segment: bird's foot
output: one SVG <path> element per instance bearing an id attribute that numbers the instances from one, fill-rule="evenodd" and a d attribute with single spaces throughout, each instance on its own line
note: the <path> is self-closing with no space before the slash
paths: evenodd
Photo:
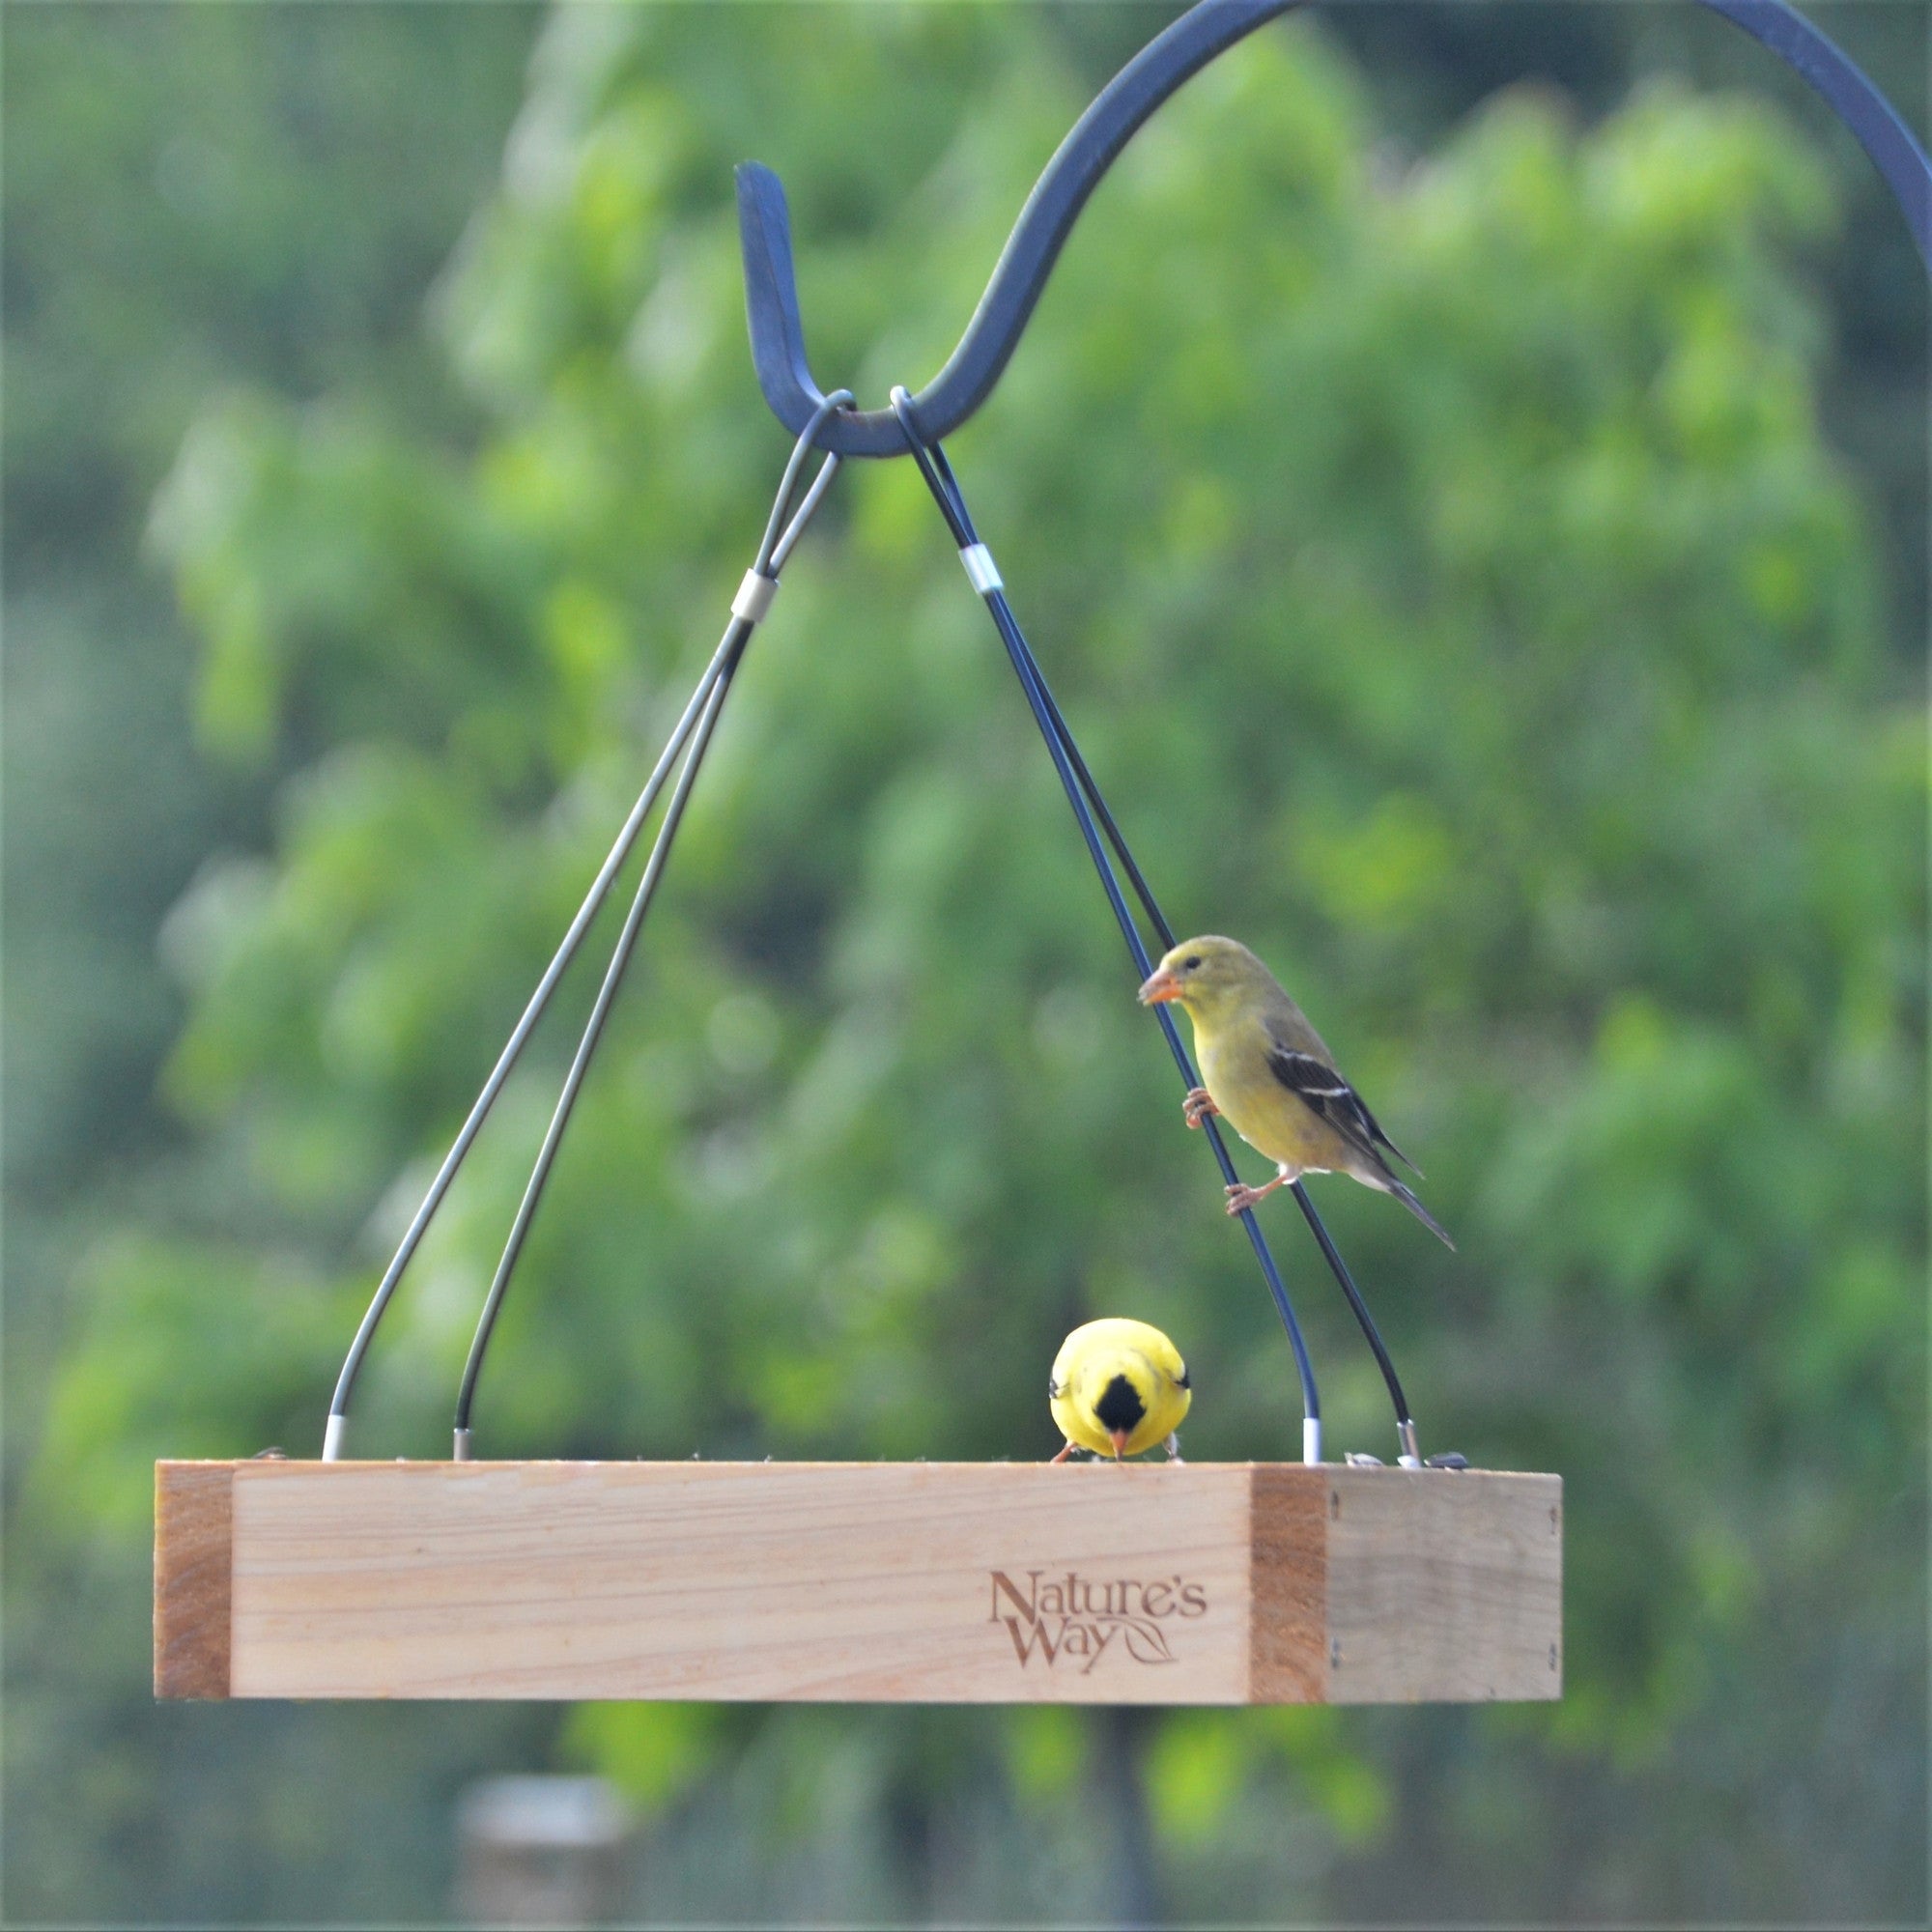
<path id="1" fill-rule="evenodd" d="M 1180 1453 L 1178 1433 L 1171 1433 L 1164 1444 L 1170 1463 L 1180 1464 L 1185 1462 Z"/>
<path id="2" fill-rule="evenodd" d="M 1199 1129 L 1208 1116 L 1219 1114 L 1220 1110 L 1205 1086 L 1190 1089 L 1183 1101 L 1183 1117 L 1188 1129 Z"/>
<path id="3" fill-rule="evenodd" d="M 1254 1208 L 1269 1193 L 1284 1183 L 1287 1177 L 1280 1176 L 1257 1189 L 1242 1183 L 1234 1183 L 1226 1188 L 1228 1215 L 1235 1217 Z"/>
<path id="4" fill-rule="evenodd" d="M 1069 1440 L 1063 1447 L 1062 1451 L 1050 1460 L 1051 1464 L 1065 1463 L 1073 1454 L 1075 1449 L 1075 1444 Z"/>

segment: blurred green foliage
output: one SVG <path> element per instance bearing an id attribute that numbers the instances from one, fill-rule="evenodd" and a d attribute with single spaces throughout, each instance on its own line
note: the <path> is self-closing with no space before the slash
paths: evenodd
<path id="1" fill-rule="evenodd" d="M 58 1364 L 102 1295 L 120 1301 L 167 1412 L 139 1416 L 142 1378 L 65 1392 L 80 1431 L 180 1434 L 186 1375 L 214 1442 L 237 1375 L 209 1298 L 248 1293 L 262 1270 L 224 1274 L 253 1215 L 153 1090 L 182 1018 L 181 988 L 156 960 L 156 930 L 211 850 L 264 847 L 277 784 L 306 757 L 298 742 L 246 770 L 199 753 L 191 716 L 197 644 L 143 541 L 152 502 L 197 413 L 228 390 L 354 394 L 404 435 L 461 436 L 468 415 L 421 322 L 421 300 L 497 168 L 538 17 L 533 8 L 180 6 L 136 0 L 109 8 L 49 7 L 0 12 L 5 357 L 5 1918 L 252 1922 L 313 1913 L 320 1884 L 341 1918 L 394 1916 L 397 1873 L 416 1871 L 428 1910 L 447 1891 L 448 1796 L 467 1766 L 534 1749 L 528 1714 L 454 1713 L 433 1732 L 383 1739 L 380 1714 L 156 1710 L 144 1653 L 150 1574 L 148 1485 L 24 1498 Z M 280 1304 L 311 1335 L 287 1360 L 286 1403 L 300 1401 L 327 1316 L 296 1294 Z M 249 1326 L 234 1324 L 226 1346 L 251 1353 Z"/>
<path id="2" fill-rule="evenodd" d="M 1831 246 L 1833 178 L 1775 109 L 1656 87 L 1585 130 L 1548 95 L 1503 95 L 1412 165 L 1392 164 L 1348 61 L 1305 26 L 1264 34 L 1204 73 L 1129 149 L 1088 213 L 996 398 L 952 451 L 1043 664 L 1176 924 L 1236 932 L 1273 962 L 1429 1180 L 1458 1256 L 1360 1188 L 1315 1183 L 1402 1364 L 1430 1445 L 1568 1478 L 1567 1697 L 1552 1710 L 1208 1713 L 1092 1724 L 1074 1714 L 585 1708 L 554 1748 L 613 1775 L 662 1818 L 639 1910 L 666 1918 L 1104 1918 L 1130 1861 L 1094 1814 L 1129 1756 L 1153 1821 L 1167 1906 L 1187 1919 L 1909 1918 L 1923 1907 L 1923 725 L 1917 680 L 1889 649 L 1868 513 L 1817 421 L 1828 325 L 1801 265 Z M 308 1452 L 358 1308 L 714 640 L 785 450 L 748 380 L 728 166 L 757 153 L 790 186 L 815 367 L 871 398 L 938 366 L 1030 183 L 1086 97 L 1064 36 L 1006 11 L 573 9 L 550 21 L 496 194 L 439 291 L 436 319 L 465 403 L 432 428 L 367 384 L 217 399 L 185 440 L 150 526 L 202 642 L 200 729 L 271 802 L 264 847 L 204 867 L 163 931 L 188 1015 L 164 1075 L 208 1207 L 137 1215 L 91 1250 L 20 1510 L 43 1533 L 136 1543 L 156 1455 Z M 1072 1321 L 1118 1311 L 1168 1326 L 1193 1368 L 1192 1457 L 1295 1455 L 1293 1369 L 1178 1094 L 1026 711 L 909 465 L 844 474 L 753 647 L 528 1249 L 477 1405 L 489 1455 L 1032 1457 L 1053 1448 L 1040 1379 Z M 561 999 L 414 1265 L 357 1401 L 358 1450 L 440 1456 L 467 1337 L 590 991 Z M 1321 1370 L 1334 1446 L 1391 1451 L 1379 1379 L 1288 1208 L 1269 1219 Z M 367 1735 L 421 1739 L 419 1716 L 363 1713 Z"/>

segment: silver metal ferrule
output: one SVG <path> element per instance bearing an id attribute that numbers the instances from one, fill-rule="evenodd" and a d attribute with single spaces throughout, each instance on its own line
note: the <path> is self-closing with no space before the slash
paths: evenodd
<path id="1" fill-rule="evenodd" d="M 1407 1468 L 1419 1468 L 1423 1466 L 1419 1452 L 1417 1433 L 1414 1423 L 1412 1419 L 1399 1421 L 1397 1426 L 1401 1451 L 1399 1465 Z"/>
<path id="2" fill-rule="evenodd" d="M 959 550 L 960 559 L 975 592 L 984 596 L 1003 588 L 1003 579 L 987 547 L 982 543 L 977 543 Z"/>
<path id="3" fill-rule="evenodd" d="M 1322 1459 L 1321 1424 L 1319 1418 L 1303 1417 L 1303 1455 L 1302 1460 L 1305 1464 L 1319 1465 Z"/>
<path id="4" fill-rule="evenodd" d="M 458 1463 L 467 1463 L 472 1461 L 472 1431 L 467 1428 L 454 1430 L 453 1460 Z"/>
<path id="5" fill-rule="evenodd" d="M 750 569 L 746 575 L 730 607 L 733 616 L 753 625 L 761 621 L 770 610 L 779 586 L 778 580 Z"/>
<path id="6" fill-rule="evenodd" d="M 327 1419 L 322 1460 L 327 1463 L 340 1460 L 343 1441 L 346 1431 L 347 1415 L 331 1411 Z"/>

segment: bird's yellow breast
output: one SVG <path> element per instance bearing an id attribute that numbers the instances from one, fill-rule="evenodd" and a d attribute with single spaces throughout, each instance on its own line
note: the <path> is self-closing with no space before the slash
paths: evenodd
<path id="1" fill-rule="evenodd" d="M 1218 1028 L 1196 1025 L 1196 1042 L 1202 1079 L 1221 1115 L 1241 1138 L 1266 1157 L 1297 1171 L 1327 1167 L 1334 1155 L 1334 1132 L 1283 1084 L 1269 1066 L 1270 1037 L 1261 1021 L 1244 1017 Z"/>

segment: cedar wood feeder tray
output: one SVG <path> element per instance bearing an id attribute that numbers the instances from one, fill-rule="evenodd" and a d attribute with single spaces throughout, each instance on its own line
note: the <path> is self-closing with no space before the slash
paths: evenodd
<path id="1" fill-rule="evenodd" d="M 1400 1467 L 1324 1463 L 1315 1377 L 1284 1285 L 1251 1211 L 1240 1218 L 1293 1348 L 1303 1400 L 1303 1463 L 1137 1465 L 477 1462 L 470 1406 L 496 1318 L 728 690 L 792 550 L 843 460 L 914 458 L 1006 647 L 1140 977 L 1152 966 L 1141 922 L 1169 948 L 1176 941 L 1034 658 L 940 443 L 994 388 L 1084 202 L 1135 130 L 1200 67 L 1300 0 L 1201 0 L 1130 60 L 1080 119 L 1035 185 L 958 348 L 928 388 L 866 412 L 816 386 L 806 355 L 783 190 L 756 162 L 737 170 L 753 359 L 768 405 L 799 440 L 718 650 L 389 1264 L 353 1343 L 330 1406 L 321 1461 L 162 1462 L 156 1466 L 155 1687 L 157 1697 L 617 1698 L 1182 1704 L 1544 1700 L 1561 1695 L 1562 1484 L 1557 1477 L 1425 1465 L 1404 1391 L 1360 1293 L 1299 1181 L 1293 1194 L 1380 1367 L 1395 1410 Z M 459 1395 L 451 1463 L 342 1461 L 350 1397 L 374 1332 L 414 1249 L 675 768 L 668 802 L 483 1309 Z M 1874 85 L 1785 0 L 1700 0 L 1758 39 L 1818 91 L 1864 147 L 1897 198 L 1922 260 L 1932 253 L 1932 165 Z M 1199 1081 L 1165 1006 L 1153 1011 L 1185 1084 Z M 1228 1182 L 1236 1176 L 1212 1120 L 1206 1133 Z M 825 460 L 802 497 L 797 488 L 813 450 Z"/>
<path id="2" fill-rule="evenodd" d="M 160 1697 L 390 1697 L 1225 1704 L 1554 1698 L 1560 1691 L 1561 1482 L 1555 1476 L 1301 1464 L 507 1463 L 160 1463 L 156 1482 L 156 1689 Z"/>

